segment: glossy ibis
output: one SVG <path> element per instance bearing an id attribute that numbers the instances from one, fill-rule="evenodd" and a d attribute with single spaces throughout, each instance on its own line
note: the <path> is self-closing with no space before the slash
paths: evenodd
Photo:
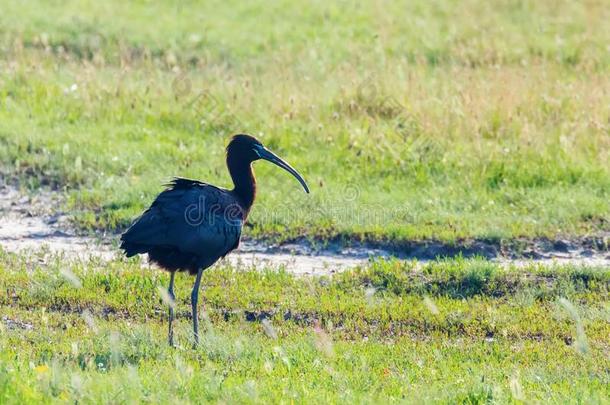
<path id="1" fill-rule="evenodd" d="M 191 296 L 193 327 L 195 346 L 199 340 L 197 305 L 202 272 L 238 246 L 243 225 L 253 204 L 256 193 L 256 183 L 251 163 L 259 159 L 263 159 L 275 164 L 295 176 L 308 194 L 309 189 L 300 174 L 287 163 L 266 148 L 252 136 L 240 134 L 233 137 L 226 149 L 226 163 L 234 185 L 232 190 L 225 189 L 195 180 L 175 177 L 156 198 L 151 205 L 131 226 L 121 237 L 121 247 L 129 257 L 139 254 L 147 253 L 151 261 L 170 272 L 168 295 L 174 300 L 174 276 L 177 271 L 187 271 L 196 277 Z M 175 312 L 170 304 L 168 344 L 173 345 L 173 333 L 172 324 Z"/>

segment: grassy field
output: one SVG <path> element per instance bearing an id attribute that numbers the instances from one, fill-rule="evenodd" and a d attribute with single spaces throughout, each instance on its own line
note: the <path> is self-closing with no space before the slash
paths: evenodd
<path id="1" fill-rule="evenodd" d="M 222 153 L 231 133 L 251 132 L 297 167 L 311 184 L 312 196 L 302 194 L 296 182 L 269 164 L 257 164 L 261 196 L 252 213 L 249 236 L 289 238 L 301 235 L 324 239 L 338 236 L 395 242 L 428 238 L 449 241 L 474 238 L 577 237 L 608 233 L 610 220 L 610 109 L 610 11 L 605 1 L 426 1 L 314 2 L 296 6 L 290 2 L 86 1 L 7 1 L 3 1 L 0 16 L 0 167 L 5 177 L 18 179 L 23 187 L 51 186 L 66 194 L 67 207 L 77 224 L 85 229 L 115 229 L 124 227 L 161 189 L 161 184 L 174 175 L 193 177 L 230 187 Z"/>
<path id="2" fill-rule="evenodd" d="M 64 210 L 82 231 L 120 231 L 149 204 L 171 175 L 192 177 L 230 188 L 223 151 L 232 133 L 250 132 L 296 167 L 308 181 L 313 194 L 305 195 L 295 180 L 269 164 L 256 163 L 260 189 L 245 237 L 287 239 L 303 236 L 318 241 L 340 238 L 397 244 L 432 239 L 447 243 L 480 239 L 521 243 L 525 239 L 598 237 L 607 249 L 610 220 L 610 11 L 606 0 L 409 1 L 261 2 L 2 0 L 0 7 L 0 183 L 13 183 L 34 194 L 43 186 L 60 194 Z M 166 306 L 161 298 L 168 276 L 133 259 L 74 261 L 66 257 L 8 253 L 0 247 L 0 403 L 395 403 L 608 403 L 610 389 L 610 267 L 544 266 L 504 267 L 479 259 L 450 259 L 428 262 L 380 261 L 328 278 L 298 278 L 286 270 L 232 268 L 224 263 L 204 273 L 205 334 L 198 349 L 192 349 L 188 299 L 192 278 L 177 277 L 178 348 L 167 348 Z"/>
<path id="3" fill-rule="evenodd" d="M 534 266 L 504 269 L 483 260 L 436 261 L 417 269 L 415 262 L 378 261 L 358 270 L 328 278 L 296 278 L 283 271 L 245 271 L 223 266 L 205 273 L 202 290 L 205 304 L 205 334 L 198 350 L 192 350 L 188 298 L 192 279 L 177 277 L 178 349 L 167 348 L 166 309 L 159 291 L 167 284 L 167 275 L 140 266 L 139 261 L 79 262 L 68 265 L 63 257 L 45 261 L 0 252 L 0 304 L 3 309 L 0 324 L 0 403 L 46 402 L 73 403 L 191 402 L 258 403 L 432 402 L 455 403 L 608 403 L 610 392 L 610 328 L 610 269 Z"/>

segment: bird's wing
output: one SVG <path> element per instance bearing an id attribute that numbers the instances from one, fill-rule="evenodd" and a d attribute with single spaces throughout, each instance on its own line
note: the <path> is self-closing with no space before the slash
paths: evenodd
<path id="1" fill-rule="evenodd" d="M 221 189 L 211 185 L 193 180 L 181 178 L 175 178 L 162 193 L 158 195 L 152 204 L 120 238 L 124 243 L 145 246 L 164 246 L 175 247 L 181 251 L 198 255 L 214 255 L 223 256 L 237 246 L 240 237 L 243 221 L 243 212 L 237 201 L 228 190 Z"/>

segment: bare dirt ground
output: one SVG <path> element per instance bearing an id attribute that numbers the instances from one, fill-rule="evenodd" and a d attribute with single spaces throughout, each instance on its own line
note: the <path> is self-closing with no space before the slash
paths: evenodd
<path id="1" fill-rule="evenodd" d="M 439 256 L 454 256 L 460 254 L 467 257 L 477 255 L 508 265 L 524 265 L 531 262 L 544 263 L 573 263 L 585 265 L 610 266 L 610 254 L 607 250 L 607 239 L 586 240 L 573 241 L 563 240 L 552 241 L 544 240 L 525 242 L 525 247 L 517 251 L 488 242 L 477 241 L 462 245 L 448 245 L 437 242 L 420 242 L 399 246 L 372 246 L 356 243 L 347 248 L 342 242 L 327 243 L 322 247 L 316 247 L 304 239 L 280 245 L 269 245 L 247 240 L 242 241 L 240 248 L 225 259 L 233 265 L 258 268 L 267 267 L 284 267 L 287 271 L 300 275 L 327 275 L 355 267 L 377 257 L 396 257 L 400 259 L 416 259 L 423 262 Z M 116 247 L 119 235 L 94 238 L 80 235 L 71 230 L 67 215 L 58 210 L 61 205 L 58 195 L 47 191 L 28 196 L 11 187 L 0 185 L 0 247 L 9 252 L 29 251 L 54 255 L 62 255 L 69 259 L 84 259 L 95 257 L 109 260 L 121 254 Z"/>

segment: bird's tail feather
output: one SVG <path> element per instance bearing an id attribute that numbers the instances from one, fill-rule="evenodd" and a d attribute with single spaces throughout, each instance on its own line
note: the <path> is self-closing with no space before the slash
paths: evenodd
<path id="1" fill-rule="evenodd" d="M 130 242 L 123 240 L 120 247 L 125 253 L 126 257 L 131 257 L 136 255 L 138 254 L 147 253 L 150 248 L 149 246 L 136 243 Z"/>

